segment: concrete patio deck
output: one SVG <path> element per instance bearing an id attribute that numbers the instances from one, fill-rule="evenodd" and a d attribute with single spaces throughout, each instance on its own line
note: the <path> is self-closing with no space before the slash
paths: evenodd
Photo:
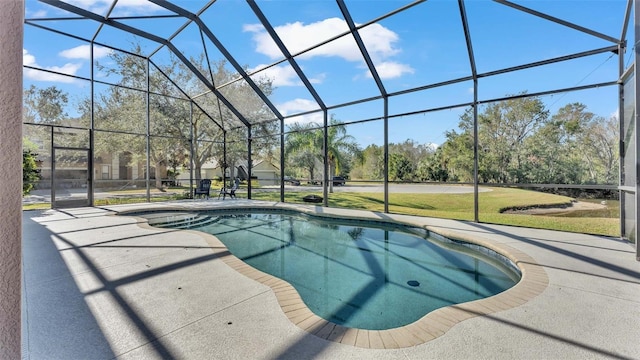
<path id="1" fill-rule="evenodd" d="M 640 359 L 640 265 L 630 244 L 616 239 L 588 235 L 428 218 L 420 218 L 298 205 L 284 205 L 332 214 L 368 217 L 377 216 L 416 223 L 449 235 L 473 239 L 524 254 L 521 265 L 547 275 L 548 281 L 538 294 L 528 293 L 529 301 L 505 310 L 494 309 L 449 326 L 443 334 L 425 342 L 393 349 L 371 349 L 373 343 L 350 345 L 326 340 L 295 325 L 283 310 L 272 287 L 244 275 L 229 265 L 227 250 L 196 232 L 151 228 L 138 218 L 126 216 L 112 216 L 115 212 L 131 210 L 233 206 L 251 207 L 283 205 L 246 200 L 223 201 L 209 200 L 23 212 L 23 359 L 412 359 Z M 544 283 L 534 277 L 533 283 Z"/>

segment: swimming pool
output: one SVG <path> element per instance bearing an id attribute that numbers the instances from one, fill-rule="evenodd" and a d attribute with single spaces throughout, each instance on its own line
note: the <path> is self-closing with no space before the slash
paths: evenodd
<path id="1" fill-rule="evenodd" d="M 322 318 L 346 327 L 374 330 L 395 328 L 414 322 L 435 309 L 491 296 L 506 290 L 516 284 L 521 277 L 517 269 L 507 258 L 487 249 L 437 236 L 423 229 L 376 221 L 351 220 L 313 216 L 289 211 L 222 211 L 216 210 L 188 214 L 166 212 L 146 215 L 151 225 L 162 227 L 187 228 L 215 235 L 234 255 L 253 267 L 286 281 L 295 288 L 309 309 Z"/>

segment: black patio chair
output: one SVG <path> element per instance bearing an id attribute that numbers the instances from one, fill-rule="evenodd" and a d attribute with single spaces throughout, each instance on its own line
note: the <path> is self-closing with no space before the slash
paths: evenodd
<path id="1" fill-rule="evenodd" d="M 198 186 L 195 190 L 194 194 L 194 198 L 200 196 L 200 197 L 205 195 L 208 200 L 210 196 L 211 180 L 209 179 L 201 179 Z"/>
<path id="2" fill-rule="evenodd" d="M 226 187 L 221 188 L 219 194 L 218 198 L 219 200 L 221 195 L 222 196 L 224 201 L 225 197 L 227 196 L 231 196 L 229 197 L 233 199 L 237 198 L 235 193 L 237 189 L 238 191 L 239 186 L 239 182 L 237 182 L 230 188 L 224 188 Z"/>

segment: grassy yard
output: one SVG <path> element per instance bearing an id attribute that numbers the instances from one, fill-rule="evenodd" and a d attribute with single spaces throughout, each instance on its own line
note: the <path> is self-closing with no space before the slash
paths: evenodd
<path id="1" fill-rule="evenodd" d="M 24 210 L 22 211 L 37 210 L 43 210 L 52 208 L 50 203 L 34 203 L 32 204 L 23 204 L 22 209 Z"/>
<path id="2" fill-rule="evenodd" d="M 568 209 L 564 212 L 542 215 L 503 213 L 504 209 L 522 208 L 568 204 L 572 199 L 568 197 L 527 190 L 507 188 L 492 188 L 491 191 L 479 193 L 479 221 L 486 223 L 501 224 L 612 236 L 619 236 L 619 202 L 608 200 L 605 208 L 590 210 L 576 210 Z M 393 213 L 473 221 L 473 194 L 391 193 L 389 197 L 389 211 Z M 382 212 L 384 208 L 384 197 L 383 193 L 361 192 L 337 192 L 329 195 L 329 206 L 343 208 L 368 210 Z M 143 194 L 138 190 L 126 194 L 119 192 L 116 196 L 106 199 L 95 199 L 96 206 L 144 202 Z M 314 194 L 322 196 L 321 192 L 306 191 L 302 189 L 296 191 L 285 192 L 285 202 L 301 203 L 304 195 Z M 151 201 L 166 201 L 183 199 L 186 192 L 181 188 L 173 193 L 161 194 L 153 194 Z M 252 198 L 257 200 L 280 201 L 279 191 L 257 191 L 252 194 Z M 23 210 L 42 209 L 49 209 L 51 204 L 25 204 Z M 581 200 L 580 201 L 600 203 L 600 200 Z M 217 194 L 216 188 L 212 186 L 212 195 Z"/>
<path id="3" fill-rule="evenodd" d="M 606 210 L 581 210 L 579 215 L 572 216 L 570 211 L 556 215 L 541 215 L 507 214 L 500 211 L 510 208 L 524 208 L 544 205 L 544 206 L 568 204 L 572 199 L 568 197 L 526 190 L 506 188 L 494 188 L 488 192 L 479 193 L 479 218 L 481 222 L 558 230 L 612 236 L 619 236 L 618 203 L 614 201 L 608 201 Z M 389 212 L 394 213 L 473 221 L 473 194 L 441 194 L 421 193 L 417 194 L 401 193 L 391 193 L 389 197 Z M 380 193 L 359 193 L 337 192 L 329 195 L 329 206 L 336 207 L 380 211 L 384 211 L 384 195 Z M 279 192 L 257 192 L 251 195 L 253 199 L 275 201 L 279 201 Z M 302 202 L 302 197 L 314 192 L 286 192 L 285 202 Z M 322 196 L 319 191 L 315 194 Z"/>
<path id="4" fill-rule="evenodd" d="M 131 193 L 130 196 L 119 196 L 101 199 L 94 199 L 94 205 L 97 206 L 112 205 L 127 204 L 131 204 L 145 202 L 146 198 L 145 194 L 139 194 Z M 185 199 L 187 197 L 180 195 L 169 195 L 165 196 L 155 196 L 151 197 L 151 202 L 159 202 Z M 51 203 L 34 203 L 32 204 L 23 204 L 23 210 L 36 210 L 51 209 Z"/>

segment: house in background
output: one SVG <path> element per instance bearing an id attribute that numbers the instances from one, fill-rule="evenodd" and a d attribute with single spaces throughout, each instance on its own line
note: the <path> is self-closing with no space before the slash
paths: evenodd
<path id="1" fill-rule="evenodd" d="M 127 187 L 145 187 L 146 171 L 145 162 L 135 158 L 128 150 L 114 154 L 102 154 L 96 157 L 94 164 L 94 176 L 96 187 L 100 188 Z M 160 174 L 164 180 L 166 177 L 167 169 L 163 165 L 161 169 L 157 169 L 154 167 L 150 167 L 150 179 L 155 180 L 156 174 Z"/>
<path id="2" fill-rule="evenodd" d="M 280 169 L 269 161 L 263 160 L 259 160 L 254 163 L 251 172 L 252 177 L 259 182 L 261 186 L 275 185 L 279 184 Z M 201 179 L 213 179 L 222 178 L 222 169 L 216 160 L 211 160 L 202 165 L 201 171 Z M 227 178 L 238 177 L 243 180 L 248 179 L 248 174 L 246 162 L 236 166 L 233 172 L 227 171 L 226 176 Z M 190 174 L 189 169 L 186 168 L 181 170 L 177 178 L 181 182 L 189 181 Z"/>
<path id="3" fill-rule="evenodd" d="M 96 188 L 102 189 L 146 187 L 146 167 L 144 161 L 135 158 L 130 152 L 125 151 L 114 154 L 104 153 L 94 157 L 92 173 Z M 53 149 L 55 156 L 56 189 L 86 188 L 89 178 L 88 150 Z M 38 150 L 37 161 L 41 179 L 34 184 L 36 189 L 50 189 L 52 184 L 53 158 L 51 150 L 43 148 Z M 159 169 L 150 167 L 150 178 L 154 181 L 157 173 L 165 180 L 167 172 L 167 168 L 163 166 Z"/>
<path id="4" fill-rule="evenodd" d="M 96 156 L 93 162 L 93 178 L 96 189 L 119 189 L 142 188 L 146 187 L 146 168 L 144 160 L 127 151 L 123 151 L 115 153 L 103 153 Z M 89 163 L 87 159 L 88 151 L 84 150 L 75 152 L 68 155 L 66 150 L 55 149 L 56 159 L 55 165 L 57 188 L 86 188 L 89 170 Z M 279 185 L 280 169 L 269 161 L 259 160 L 253 163 L 252 175 L 262 186 Z M 37 149 L 38 154 L 37 159 L 41 173 L 41 179 L 35 183 L 35 189 L 50 189 L 52 180 L 52 161 L 51 150 L 42 147 Z M 179 175 L 175 179 L 169 178 L 167 166 L 162 165 L 158 168 L 150 166 L 150 173 L 151 187 L 155 186 L 156 176 L 160 176 L 163 185 L 176 182 L 185 185 L 189 184 L 190 174 L 189 168 L 178 168 Z M 201 178 L 212 179 L 222 178 L 222 170 L 217 161 L 211 160 L 203 165 L 201 171 Z M 246 162 L 235 167 L 234 171 L 227 170 L 226 178 L 239 177 L 244 181 L 249 177 Z"/>
<path id="5" fill-rule="evenodd" d="M 275 185 L 279 185 L 280 171 L 279 167 L 276 166 L 270 162 L 265 160 L 260 160 L 255 162 L 252 168 L 252 176 L 257 178 L 261 186 Z"/>

